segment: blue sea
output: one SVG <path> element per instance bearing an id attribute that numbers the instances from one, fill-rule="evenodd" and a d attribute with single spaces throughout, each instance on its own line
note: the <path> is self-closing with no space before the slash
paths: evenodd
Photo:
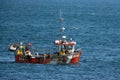
<path id="1" fill-rule="evenodd" d="M 0 80 L 120 80 L 120 0 L 0 0 Z M 40 49 L 48 47 L 52 48 L 54 46 L 53 44 L 54 40 L 59 38 L 60 26 L 61 28 L 59 21 L 59 15 L 61 9 L 61 14 L 64 19 L 62 24 L 66 29 L 64 33 L 67 37 L 67 41 L 71 38 L 77 42 L 76 49 L 81 47 L 82 51 L 82 54 L 78 64 L 61 65 L 47 64 L 38 64 L 20 63 L 16 63 L 14 59 L 14 53 L 8 51 L 8 44 L 11 43 L 20 43 L 18 42 L 32 43 L 32 48 L 35 49 Z"/>

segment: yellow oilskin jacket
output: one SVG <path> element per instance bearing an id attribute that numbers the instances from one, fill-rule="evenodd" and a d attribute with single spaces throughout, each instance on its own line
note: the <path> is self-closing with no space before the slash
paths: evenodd
<path id="1" fill-rule="evenodd" d="M 60 51 L 60 55 L 65 55 L 65 52 L 64 51 Z"/>
<path id="2" fill-rule="evenodd" d="M 17 50 L 17 55 L 21 55 L 22 53 L 22 51 L 21 50 Z"/>

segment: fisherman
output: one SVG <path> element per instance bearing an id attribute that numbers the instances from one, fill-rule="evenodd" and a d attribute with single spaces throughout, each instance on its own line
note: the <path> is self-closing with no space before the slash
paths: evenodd
<path id="1" fill-rule="evenodd" d="M 25 57 L 29 63 L 31 60 L 31 53 L 29 49 L 28 48 L 25 52 Z"/>
<path id="2" fill-rule="evenodd" d="M 25 56 L 29 56 L 27 55 L 31 56 L 31 53 L 29 49 L 28 48 L 25 52 Z"/>
<path id="3" fill-rule="evenodd" d="M 25 56 L 31 56 L 31 52 L 30 51 L 32 44 L 30 43 L 26 45 L 25 50 Z"/>
<path id="4" fill-rule="evenodd" d="M 22 51 L 18 49 L 17 51 L 17 55 L 22 55 Z"/>
<path id="5" fill-rule="evenodd" d="M 29 50 L 31 50 L 32 44 L 30 43 L 29 42 L 27 46 Z"/>
<path id="6" fill-rule="evenodd" d="M 21 43 L 20 41 L 20 45 L 19 48 L 22 52 L 23 55 L 25 55 L 25 48 L 22 41 Z"/>

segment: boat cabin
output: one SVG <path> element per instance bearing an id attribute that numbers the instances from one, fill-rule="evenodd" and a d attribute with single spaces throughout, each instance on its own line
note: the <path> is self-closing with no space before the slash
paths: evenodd
<path id="1" fill-rule="evenodd" d="M 76 42 L 72 41 L 72 40 L 68 42 L 67 43 L 66 39 L 62 40 L 55 40 L 54 44 L 58 46 L 59 50 L 59 52 L 63 51 L 68 53 L 73 54 L 75 50 L 75 48 Z"/>

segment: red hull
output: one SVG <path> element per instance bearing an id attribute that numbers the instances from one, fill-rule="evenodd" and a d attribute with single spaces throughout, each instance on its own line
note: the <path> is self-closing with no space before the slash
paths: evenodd
<path id="1" fill-rule="evenodd" d="M 79 61 L 79 57 L 80 59 L 81 52 L 77 52 L 77 54 L 75 55 L 73 55 L 73 57 L 70 62 L 72 64 L 78 63 Z"/>
<path id="2" fill-rule="evenodd" d="M 75 57 L 77 58 L 72 58 L 70 62 L 72 64 L 78 63 L 79 61 L 79 57 Z"/>
<path id="3" fill-rule="evenodd" d="M 51 59 L 49 58 L 43 59 L 45 58 L 33 58 L 25 59 L 27 58 L 22 58 L 18 55 L 15 55 L 15 60 L 16 62 L 25 63 L 34 63 L 45 64 L 49 63 Z"/>
<path id="4" fill-rule="evenodd" d="M 15 60 L 16 62 L 25 63 L 34 63 L 43 64 L 47 64 L 51 62 L 54 57 L 52 58 L 48 57 L 50 58 L 38 57 L 24 57 L 19 55 L 15 55 Z M 78 63 L 79 61 L 79 57 L 80 59 L 81 52 L 74 52 L 76 53 L 72 55 L 72 58 L 69 63 L 72 64 Z"/>

